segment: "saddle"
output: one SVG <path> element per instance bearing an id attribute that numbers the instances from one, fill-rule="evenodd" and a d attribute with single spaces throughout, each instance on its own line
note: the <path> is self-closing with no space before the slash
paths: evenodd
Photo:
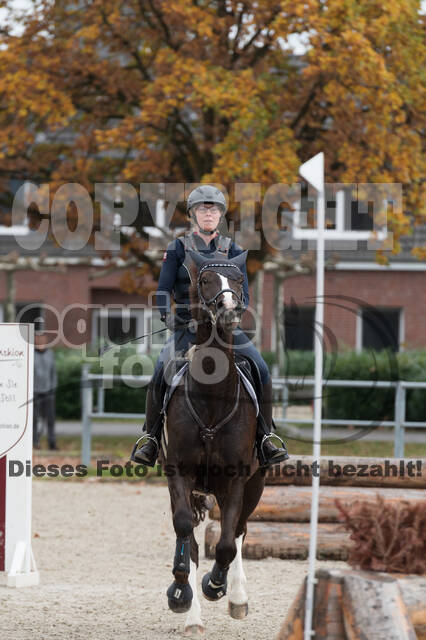
<path id="1" fill-rule="evenodd" d="M 242 370 L 249 380 L 255 390 L 258 401 L 260 400 L 261 396 L 262 385 L 260 373 L 259 369 L 255 361 L 247 356 L 236 353 L 234 356 L 235 364 L 236 362 L 237 369 Z"/>
<path id="2" fill-rule="evenodd" d="M 255 361 L 250 358 L 235 353 L 234 358 L 237 370 L 243 384 L 250 396 L 256 408 L 256 415 L 259 415 L 259 400 L 261 396 L 262 383 L 259 370 Z M 187 353 L 186 357 L 180 357 L 169 362 L 162 378 L 161 385 L 161 394 L 163 399 L 162 408 L 163 415 L 165 413 L 170 399 L 182 379 L 184 374 L 189 366 L 190 358 Z M 167 384 L 166 380 L 171 380 L 171 384 Z"/>

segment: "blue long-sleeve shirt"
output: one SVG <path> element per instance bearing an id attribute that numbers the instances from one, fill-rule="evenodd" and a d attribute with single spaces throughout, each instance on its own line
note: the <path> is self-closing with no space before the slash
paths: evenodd
<path id="1" fill-rule="evenodd" d="M 170 311 L 170 301 L 176 282 L 178 271 L 185 261 L 185 250 L 183 242 L 178 238 L 169 244 L 163 258 L 163 263 L 159 279 L 156 298 L 157 307 L 160 312 L 161 316 L 163 316 Z M 215 239 L 212 239 L 208 247 L 202 238 L 194 234 L 195 241 L 198 252 L 207 258 L 216 251 Z M 242 269 L 244 277 L 243 287 L 244 303 L 246 308 L 249 303 L 249 290 L 246 266 L 245 263 Z M 230 259 L 244 252 L 242 248 L 232 242 L 229 249 L 228 256 Z M 180 309 L 178 315 L 180 319 L 185 320 L 189 319 L 189 308 L 187 311 Z M 187 285 L 189 291 L 190 281 L 188 276 L 188 281 Z"/>

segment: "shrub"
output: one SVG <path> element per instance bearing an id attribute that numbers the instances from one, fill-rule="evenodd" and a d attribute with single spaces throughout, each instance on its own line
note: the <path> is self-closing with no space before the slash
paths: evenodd
<path id="1" fill-rule="evenodd" d="M 388 503 L 377 493 L 375 504 L 363 501 L 357 501 L 349 507 L 344 507 L 338 499 L 336 502 L 344 528 L 351 533 L 350 538 L 355 544 L 349 549 L 348 563 L 365 570 L 422 574 L 426 572 L 426 502 L 412 503 L 405 501 L 399 501 L 395 503 Z"/>
<path id="2" fill-rule="evenodd" d="M 277 359 L 275 352 L 271 351 L 262 351 L 262 357 L 268 366 L 270 370 L 275 363 L 276 363 Z"/>
<path id="3" fill-rule="evenodd" d="M 378 352 L 370 350 L 359 353 L 352 351 L 326 355 L 324 362 L 324 379 L 371 380 L 375 381 L 384 380 L 415 380 L 422 381 L 426 380 L 426 350 L 400 353 L 396 354 L 385 350 Z M 323 394 L 324 404 L 324 417 L 335 419 L 384 420 L 393 420 L 395 389 L 362 388 L 352 389 L 346 388 L 326 387 Z M 287 351 L 283 376 L 312 377 L 314 373 L 314 353 L 309 351 Z M 426 390 L 407 390 L 406 419 L 412 421 L 423 421 L 426 414 Z M 307 389 L 307 395 L 313 396 L 312 390 Z"/>
<path id="4" fill-rule="evenodd" d="M 55 358 L 58 375 L 58 387 L 56 395 L 56 414 L 58 419 L 77 420 L 81 418 L 81 372 L 84 362 L 81 352 L 75 350 L 55 349 Z M 117 381 L 112 389 L 105 389 L 105 410 L 110 412 L 127 413 L 143 413 L 145 409 L 146 387 L 134 388 Z M 119 372 L 123 363 L 129 356 L 138 356 L 135 348 L 125 348 L 117 352 L 111 351 L 105 354 L 102 366 L 99 360 L 90 366 L 90 373 L 101 373 L 108 370 L 108 358 L 117 355 L 119 359 L 111 358 L 111 372 L 114 364 L 114 372 Z M 138 375 L 140 371 L 134 370 L 133 374 Z M 94 391 L 94 401 L 96 398 L 96 391 Z"/>
<path id="5" fill-rule="evenodd" d="M 426 380 L 426 350 L 396 354 L 384 351 L 380 352 L 366 351 L 360 353 L 350 352 L 341 352 L 335 356 L 328 354 L 325 359 L 324 370 L 326 379 L 396 380 Z M 353 389 L 328 387 L 324 391 L 324 417 L 338 419 L 393 420 L 395 390 L 391 389 Z M 57 416 L 63 419 L 79 419 L 81 415 L 80 380 L 83 361 L 81 353 L 76 350 L 56 349 L 55 354 L 58 373 Z M 108 389 L 105 394 L 105 410 L 117 412 L 144 412 L 146 388 L 134 389 L 118 382 L 113 389 Z M 286 351 L 285 368 L 281 375 L 301 377 L 312 377 L 314 373 L 314 353 L 309 351 Z M 426 415 L 426 390 L 408 390 L 407 395 L 406 418 L 411 421 L 424 420 Z M 92 373 L 108 370 L 108 357 L 115 366 L 115 371 L 119 370 L 125 359 L 138 353 L 134 348 L 123 348 L 116 351 L 112 350 L 105 355 L 102 366 L 100 360 L 91 366 Z M 276 362 L 276 354 L 272 352 L 263 352 L 263 356 L 269 367 Z M 313 397 L 312 390 L 306 388 L 306 395 Z"/>
<path id="6" fill-rule="evenodd" d="M 58 419 L 63 419 L 68 420 L 81 418 L 81 395 L 80 390 L 81 372 L 83 361 L 81 353 L 76 350 L 55 349 L 55 359 L 58 377 L 58 386 L 56 394 L 56 414 Z"/>

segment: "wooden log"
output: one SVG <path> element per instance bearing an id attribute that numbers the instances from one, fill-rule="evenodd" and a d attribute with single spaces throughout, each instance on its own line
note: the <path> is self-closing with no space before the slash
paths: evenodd
<path id="1" fill-rule="evenodd" d="M 315 638 L 321 640 L 346 640 L 342 608 L 342 591 L 343 579 L 339 572 L 334 573 L 326 570 L 316 572 L 317 583 L 315 587 L 314 598 L 314 607 L 312 625 L 315 632 Z M 307 579 L 305 578 L 282 626 L 277 640 L 303 640 L 305 617 L 306 589 Z"/>
<path id="2" fill-rule="evenodd" d="M 336 576 L 329 572 L 319 572 L 316 573 L 317 582 L 314 593 L 314 606 L 312 626 L 315 631 L 315 640 L 346 640 L 342 607 L 342 580 L 340 576 Z"/>
<path id="3" fill-rule="evenodd" d="M 401 590 L 402 596 L 415 631 L 419 640 L 426 640 L 426 577 L 422 576 L 406 575 L 402 576 L 397 574 L 393 574 L 397 580 Z"/>
<path id="4" fill-rule="evenodd" d="M 289 610 L 276 640 L 303 640 L 304 621 L 305 613 L 306 587 L 306 577 L 301 585 L 297 594 Z"/>
<path id="5" fill-rule="evenodd" d="M 267 557 L 304 559 L 308 558 L 310 527 L 309 523 L 250 522 L 248 526 L 248 532 L 243 544 L 243 557 L 253 559 L 262 559 Z M 339 525 L 332 523 L 320 523 L 318 527 L 318 535 L 317 558 L 322 559 L 338 559 L 343 560 L 347 559 L 348 549 L 351 543 L 348 533 L 339 531 Z M 210 522 L 206 528 L 205 539 L 205 553 L 207 557 L 214 558 L 215 547 L 220 535 L 220 524 L 215 520 Z"/>
<path id="6" fill-rule="evenodd" d="M 372 579 L 391 578 L 395 579 L 398 583 L 403 601 L 417 636 L 418 640 L 426 640 L 426 576 L 410 574 L 372 572 L 358 571 L 351 569 L 334 569 L 330 570 L 320 569 L 316 575 L 318 578 L 321 573 L 328 573 L 330 576 L 339 577 L 342 582 L 346 575 L 358 575 L 362 577 L 372 577 Z"/>
<path id="7" fill-rule="evenodd" d="M 334 456 L 321 459 L 320 474 L 320 482 L 324 485 L 336 485 L 372 487 L 393 487 L 403 489 L 411 488 L 416 489 L 426 488 L 426 458 L 404 458 L 398 459 Z M 302 485 L 310 485 L 312 481 L 312 468 L 313 460 L 312 456 L 294 456 L 287 461 L 268 469 L 265 473 L 266 484 Z"/>
<path id="8" fill-rule="evenodd" d="M 384 574 L 375 574 L 371 572 L 348 572 L 343 578 L 343 591 L 342 604 L 345 629 L 348 640 L 358 640 L 362 638 L 366 640 L 416 640 L 417 636 L 402 597 L 401 591 L 397 580 L 391 576 Z"/>
<path id="9" fill-rule="evenodd" d="M 423 628 L 416 620 L 415 615 L 423 615 L 426 605 L 426 576 L 421 576 L 359 571 L 351 569 L 321 569 L 316 572 L 317 582 L 314 593 L 313 627 L 316 639 L 323 640 L 388 640 L 410 640 L 416 637 L 420 640 L 424 640 Z M 306 577 L 289 610 L 278 636 L 277 640 L 303 640 L 305 613 Z"/>
<path id="10" fill-rule="evenodd" d="M 250 520 L 281 522 L 309 522 L 311 505 L 311 487 L 295 486 L 281 486 L 277 485 L 265 487 L 262 497 L 254 512 L 250 515 Z M 348 507 L 358 500 L 375 503 L 378 490 L 374 488 L 343 487 L 323 486 L 320 489 L 318 522 L 338 522 L 339 512 L 334 500 L 339 499 L 344 506 Z M 382 488 L 379 495 L 388 503 L 394 504 L 402 500 L 413 502 L 424 500 L 424 490 L 407 489 L 403 492 L 394 488 Z M 214 519 L 220 519 L 219 509 L 216 503 L 210 513 L 210 517 Z"/>

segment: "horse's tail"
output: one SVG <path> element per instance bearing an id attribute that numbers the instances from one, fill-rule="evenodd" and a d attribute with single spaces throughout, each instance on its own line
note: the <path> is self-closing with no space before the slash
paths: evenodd
<path id="1" fill-rule="evenodd" d="M 190 497 L 194 523 L 194 527 L 198 526 L 200 522 L 204 521 L 205 517 L 207 511 L 212 508 L 210 497 L 202 494 L 194 494 L 192 492 Z"/>

